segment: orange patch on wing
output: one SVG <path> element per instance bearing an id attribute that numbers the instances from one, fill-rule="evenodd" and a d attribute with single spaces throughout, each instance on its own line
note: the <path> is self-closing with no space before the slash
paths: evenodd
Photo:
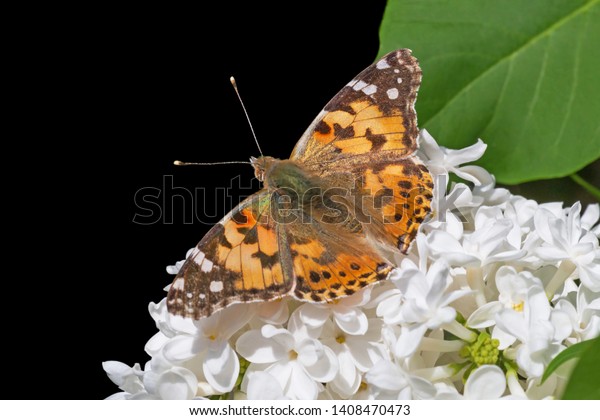
<path id="1" fill-rule="evenodd" d="M 320 302 L 325 301 L 329 302 L 339 297 L 349 295 L 368 284 L 380 279 L 390 270 L 373 251 L 366 249 L 354 254 L 341 251 L 334 246 L 329 246 L 327 250 L 318 241 L 313 241 L 306 244 L 292 244 L 292 248 L 299 253 L 294 258 L 294 270 L 298 280 L 298 286 L 297 291 L 303 299 Z"/>
<path id="2" fill-rule="evenodd" d="M 233 249 L 228 255 L 226 258 L 225 263 L 225 268 L 232 271 L 237 273 L 241 272 L 241 261 L 239 249 Z"/>
<path id="3" fill-rule="evenodd" d="M 262 266 L 260 260 L 256 257 L 251 256 L 259 251 L 258 243 L 251 244 L 243 243 L 240 245 L 242 254 L 241 265 L 242 275 L 243 279 L 244 289 L 248 290 L 254 288 L 261 289 L 263 288 L 262 271 Z"/>
<path id="4" fill-rule="evenodd" d="M 360 121 L 374 119 L 383 117 L 384 115 L 389 117 L 394 116 L 394 118 L 401 117 L 402 114 L 399 108 L 392 108 L 391 113 L 385 114 L 380 109 L 377 105 L 372 104 L 368 107 L 361 109 L 356 116 L 355 121 Z"/>
<path id="5" fill-rule="evenodd" d="M 357 136 L 365 135 L 368 128 L 371 134 L 403 133 L 405 129 L 402 123 L 402 118 L 398 115 L 393 117 L 383 117 L 375 119 L 356 121 L 352 126 Z"/>
<path id="6" fill-rule="evenodd" d="M 254 226 L 257 222 L 252 208 L 248 207 L 249 208 L 244 208 L 240 210 L 238 214 L 233 216 L 232 218 L 237 228 L 250 228 Z"/>
<path id="7" fill-rule="evenodd" d="M 278 242 L 275 230 L 269 229 L 263 226 L 258 226 L 257 229 L 258 240 L 259 246 L 261 251 L 269 256 L 271 256 L 278 252 Z"/>
<path id="8" fill-rule="evenodd" d="M 232 244 L 238 244 L 244 239 L 245 235 L 237 230 L 242 226 L 235 222 L 229 221 L 225 223 L 223 233 L 228 242 Z"/>
<path id="9" fill-rule="evenodd" d="M 350 106 L 356 114 L 360 113 L 364 110 L 372 106 L 372 102 L 369 100 L 359 100 L 361 101 L 357 101 L 350 103 Z"/>

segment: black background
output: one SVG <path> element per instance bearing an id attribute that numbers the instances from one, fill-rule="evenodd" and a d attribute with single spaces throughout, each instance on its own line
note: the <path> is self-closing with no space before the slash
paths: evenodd
<path id="1" fill-rule="evenodd" d="M 230 203 L 213 197 L 217 188 L 228 188 L 236 175 L 248 187 L 254 175 L 249 165 L 174 168 L 173 160 L 210 162 L 248 159 L 259 154 L 242 111 L 228 78 L 234 74 L 264 153 L 285 159 L 307 126 L 334 94 L 377 57 L 378 29 L 386 2 L 372 1 L 356 5 L 343 2 L 250 3 L 188 8 L 169 6 L 88 10 L 76 19 L 66 19 L 33 38 L 35 66 L 28 68 L 27 78 L 38 116 L 25 124 L 40 130 L 16 142 L 21 149 L 18 165 L 8 173 L 19 186 L 4 195 L 14 218 L 5 222 L 5 231 L 15 227 L 18 235 L 6 241 L 12 249 L 5 261 L 4 346 L 8 390 L 3 398 L 78 399 L 100 399 L 120 390 L 104 374 L 101 361 L 118 360 L 130 365 L 150 360 L 143 347 L 157 330 L 147 311 L 149 301 L 159 302 L 165 295 L 163 288 L 173 280 L 164 267 L 179 260 L 248 190 L 232 189 Z M 134 224 L 135 214 L 148 214 L 135 206 L 134 198 L 138 190 L 150 187 L 163 191 L 163 179 L 170 174 L 174 187 L 206 189 L 206 200 L 200 195 L 197 205 L 207 207 L 216 217 L 185 223 L 181 198 L 150 224 Z"/>
<path id="2" fill-rule="evenodd" d="M 335 93 L 377 57 L 379 25 L 386 1 L 363 2 L 331 1 L 282 3 L 250 2 L 181 8 L 177 6 L 102 7 L 79 10 L 52 10 L 52 17 L 38 16 L 44 24 L 30 33 L 24 48 L 16 47 L 23 61 L 14 60 L 15 78 L 7 80 L 18 92 L 7 115 L 21 115 L 10 122 L 17 132 L 5 140 L 13 148 L 3 154 L 4 239 L 4 298 L 0 310 L 3 322 L 2 354 L 4 362 L 5 399 L 100 399 L 119 391 L 102 370 L 101 361 L 116 360 L 131 365 L 149 360 L 143 345 L 158 331 L 148 313 L 148 302 L 159 302 L 165 295 L 163 288 L 173 280 L 164 267 L 184 258 L 186 252 L 249 191 L 232 188 L 225 202 L 222 191 L 232 185 L 257 186 L 250 165 L 174 168 L 173 160 L 212 162 L 248 159 L 259 154 L 240 106 L 228 78 L 235 75 L 264 154 L 284 159 L 315 116 Z M 559 186 L 537 182 L 514 187 L 512 191 L 546 201 L 563 199 L 566 193 L 575 192 L 574 198 L 564 198 L 568 205 L 582 196 L 570 180 Z M 164 188 L 164 180 L 192 192 L 197 188 L 205 189 L 197 202 L 185 201 L 199 210 L 206 208 L 213 216 L 185 220 L 183 199 L 175 197 L 174 206 L 169 205 L 174 192 Z M 160 193 L 162 215 L 143 224 L 133 222 L 135 217 L 148 214 L 134 203 L 137 191 Z"/>

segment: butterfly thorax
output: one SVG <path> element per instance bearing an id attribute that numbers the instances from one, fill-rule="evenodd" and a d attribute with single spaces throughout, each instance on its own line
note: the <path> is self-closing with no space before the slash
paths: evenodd
<path id="1" fill-rule="evenodd" d="M 292 160 L 281 160 L 269 157 L 261 157 L 252 160 L 258 178 L 263 180 L 265 187 L 272 195 L 275 209 L 286 214 L 294 213 L 295 217 L 309 224 L 314 224 L 316 220 L 322 229 L 326 230 L 335 229 L 341 229 L 340 233 L 346 232 L 350 233 L 362 230 L 361 224 L 356 217 L 353 207 L 347 198 L 349 191 L 332 183 L 330 179 L 323 177 L 307 168 L 300 162 Z"/>
<path id="2" fill-rule="evenodd" d="M 319 187 L 321 183 L 318 177 L 299 163 L 289 160 L 282 160 L 269 157 L 262 157 L 255 160 L 255 171 L 259 170 L 259 175 L 261 176 L 266 188 L 272 191 L 279 190 L 289 192 L 294 192 L 301 195 L 312 189 Z"/>

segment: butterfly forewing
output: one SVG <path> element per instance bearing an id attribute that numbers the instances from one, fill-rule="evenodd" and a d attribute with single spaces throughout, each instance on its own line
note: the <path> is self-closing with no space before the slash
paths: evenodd
<path id="1" fill-rule="evenodd" d="M 286 269 L 283 265 L 280 250 L 279 228 L 270 214 L 271 208 L 271 193 L 263 190 L 248 198 L 209 231 L 189 256 L 174 280 L 168 294 L 167 301 L 169 312 L 174 314 L 197 319 L 208 316 L 214 312 L 236 302 L 268 301 L 279 298 L 289 293 L 291 286 L 291 273 L 284 274 Z"/>

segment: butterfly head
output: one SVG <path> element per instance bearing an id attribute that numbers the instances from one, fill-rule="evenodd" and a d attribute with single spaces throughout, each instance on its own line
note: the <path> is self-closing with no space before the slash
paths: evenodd
<path id="1" fill-rule="evenodd" d="M 255 157 L 250 157 L 250 162 L 254 169 L 255 173 L 255 177 L 261 182 L 265 182 L 265 173 L 269 171 L 270 168 L 277 159 L 271 157 L 265 156 L 261 156 L 257 158 Z"/>

